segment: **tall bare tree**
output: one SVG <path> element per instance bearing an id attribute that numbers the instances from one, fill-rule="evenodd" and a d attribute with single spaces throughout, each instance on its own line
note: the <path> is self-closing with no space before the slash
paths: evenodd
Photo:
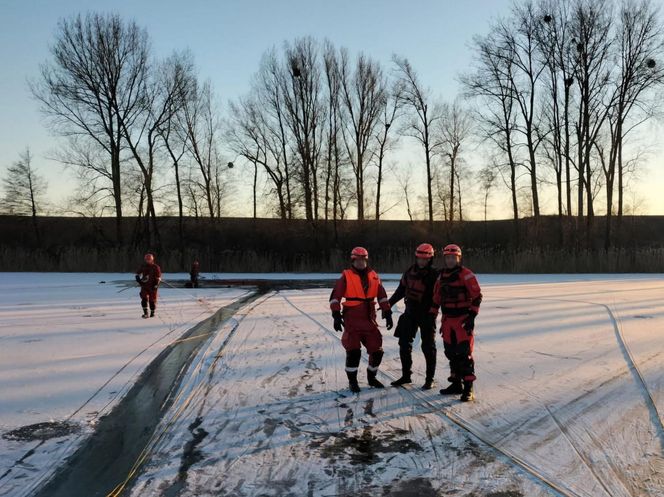
<path id="1" fill-rule="evenodd" d="M 288 207 L 286 193 L 286 179 L 283 168 L 284 164 L 283 150 L 279 131 L 271 128 L 266 118 L 266 113 L 257 100 L 251 97 L 247 97 L 231 104 L 231 119 L 229 125 L 229 145 L 233 152 L 244 158 L 254 166 L 254 200 L 256 198 L 258 165 L 264 170 L 272 186 L 271 191 L 277 197 L 279 216 L 283 219 L 288 219 Z M 254 216 L 256 213 L 256 199 L 254 203 Z"/>
<path id="2" fill-rule="evenodd" d="M 183 104 L 183 117 L 184 134 L 187 146 L 187 156 L 197 167 L 201 179 L 199 183 L 205 199 L 209 216 L 214 217 L 218 214 L 215 209 L 214 178 L 215 170 L 222 160 L 220 152 L 221 126 L 219 114 L 210 82 L 200 84 L 196 83 L 188 93 L 188 97 Z"/>
<path id="3" fill-rule="evenodd" d="M 132 121 L 136 116 L 140 95 L 139 89 L 149 56 L 148 33 L 133 22 L 125 22 L 117 15 L 96 14 L 80 15 L 60 21 L 54 43 L 51 47 L 51 60 L 41 66 L 39 79 L 31 83 L 32 94 L 37 98 L 53 132 L 59 135 L 70 136 L 78 135 L 95 142 L 107 153 L 110 164 L 110 177 L 116 213 L 116 235 L 118 240 L 122 240 L 122 190 L 121 173 L 122 123 Z"/>
<path id="4" fill-rule="evenodd" d="M 445 105 L 444 110 L 444 117 L 439 122 L 442 155 L 444 159 L 444 163 L 449 170 L 449 190 L 448 194 L 449 208 L 447 215 L 447 219 L 451 222 L 455 220 L 455 199 L 459 204 L 459 213 L 461 213 L 460 165 L 462 157 L 463 147 L 467 142 L 471 135 L 472 128 L 470 114 L 461 106 L 460 102 L 456 101 L 451 105 Z M 455 189 L 458 194 L 455 196 Z"/>
<path id="5" fill-rule="evenodd" d="M 615 47 L 618 54 L 618 62 L 613 81 L 615 89 L 609 103 L 608 118 L 610 145 L 604 169 L 606 184 L 606 203 L 607 217 L 605 237 L 605 248 L 611 245 L 611 235 L 615 179 L 618 181 L 618 204 L 617 213 L 619 218 L 623 216 L 624 181 L 625 171 L 623 159 L 623 145 L 629 133 L 650 118 L 657 103 L 658 96 L 655 90 L 660 89 L 664 80 L 664 30 L 658 15 L 658 10 L 650 0 L 633 1 L 625 0 L 620 7 L 616 31 Z"/>
<path id="6" fill-rule="evenodd" d="M 146 66 L 143 81 L 138 81 L 139 95 L 138 112 L 133 120 L 120 122 L 123 135 L 142 174 L 146 205 L 145 230 L 148 245 L 153 246 L 152 234 L 159 246 L 159 234 L 157 224 L 157 214 L 155 206 L 154 184 L 159 148 L 163 143 L 163 129 L 175 116 L 185 103 L 182 97 L 186 94 L 185 89 L 189 83 L 187 77 L 188 71 L 181 55 L 175 54 L 152 68 Z"/>
<path id="7" fill-rule="evenodd" d="M 403 130 L 405 134 L 414 138 L 420 143 L 424 151 L 427 180 L 427 197 L 429 222 L 433 222 L 433 194 L 432 190 L 433 176 L 433 159 L 440 151 L 441 142 L 434 132 L 436 124 L 442 117 L 442 105 L 432 98 L 430 90 L 426 89 L 419 80 L 417 74 L 408 59 L 393 55 L 393 61 L 397 70 L 398 77 L 402 85 L 401 97 L 403 104 L 409 113 L 408 120 Z"/>
<path id="8" fill-rule="evenodd" d="M 605 122 L 608 112 L 606 104 L 611 67 L 611 51 L 613 42 L 611 31 L 613 19 L 611 6 L 600 0 L 577 0 L 571 11 L 571 30 L 576 51 L 575 78 L 578 91 L 578 117 L 576 125 L 577 151 L 577 171 L 579 175 L 578 194 L 578 216 L 584 217 L 584 191 L 585 193 L 586 214 L 588 218 L 588 230 L 591 229 L 594 214 L 593 193 L 595 168 L 593 166 L 592 156 L 595 143 Z"/>
<path id="9" fill-rule="evenodd" d="M 386 93 L 386 96 L 379 120 L 375 138 L 377 143 L 377 150 L 375 154 L 375 158 L 378 171 L 377 176 L 375 211 L 375 219 L 379 221 L 381 213 L 381 196 L 384 177 L 385 165 L 385 161 L 388 151 L 394 147 L 399 137 L 395 130 L 394 124 L 400 116 L 402 109 L 402 81 L 395 81 Z"/>
<path id="10" fill-rule="evenodd" d="M 283 104 L 285 124 L 293 136 L 299 169 L 299 176 L 304 202 L 305 216 L 307 220 L 317 219 L 319 214 L 318 170 L 325 116 L 325 106 L 323 101 L 319 47 L 316 41 L 311 38 L 297 39 L 293 44 L 285 44 L 285 60 L 277 79 Z"/>
<path id="11" fill-rule="evenodd" d="M 516 97 L 510 74 L 513 70 L 513 50 L 508 46 L 495 44 L 490 36 L 474 37 L 473 45 L 476 53 L 473 71 L 461 76 L 465 97 L 478 99 L 478 131 L 482 138 L 490 143 L 499 151 L 500 159 L 493 162 L 502 176 L 505 169 L 508 177 L 505 182 L 510 191 L 514 225 L 515 230 L 518 230 L 519 207 L 518 190 L 518 177 L 521 164 L 518 157 L 518 145 L 515 137 L 517 125 Z"/>
<path id="12" fill-rule="evenodd" d="M 341 97 L 347 117 L 344 140 L 354 173 L 356 185 L 357 215 L 359 220 L 365 219 L 365 173 L 373 152 L 371 148 L 375 132 L 380 122 L 381 113 L 386 106 L 387 96 L 387 85 L 379 64 L 363 54 L 358 55 L 353 69 L 347 50 L 342 49 L 339 66 L 341 85 Z"/>

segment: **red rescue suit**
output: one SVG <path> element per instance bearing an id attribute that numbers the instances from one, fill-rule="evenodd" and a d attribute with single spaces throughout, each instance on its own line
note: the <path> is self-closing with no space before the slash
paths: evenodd
<path id="1" fill-rule="evenodd" d="M 148 302 L 150 306 L 151 310 L 155 310 L 158 297 L 158 285 L 160 284 L 162 275 L 160 267 L 156 264 L 148 264 L 144 264 L 137 270 L 136 275 L 141 288 L 140 292 L 141 304 L 143 308 L 147 308 Z"/>
<path id="2" fill-rule="evenodd" d="M 474 333 L 464 330 L 464 325 L 469 318 L 473 319 L 478 314 L 480 305 L 482 301 L 482 293 L 476 277 L 470 270 L 462 266 L 451 269 L 444 269 L 439 276 L 434 287 L 433 304 L 430 312 L 435 315 L 441 310 L 442 314 L 441 334 L 444 342 L 445 354 L 450 363 L 450 381 L 461 380 L 470 382 L 475 381 L 473 352 L 474 346 Z"/>
<path id="3" fill-rule="evenodd" d="M 370 354 L 382 349 L 382 337 L 376 321 L 376 311 L 375 304 L 377 298 L 380 308 L 388 313 L 390 309 L 386 292 L 377 273 L 370 268 L 360 271 L 352 267 L 343 271 L 330 296 L 330 308 L 332 312 L 339 311 L 343 308 L 344 330 L 342 337 L 342 344 L 347 351 L 360 349 L 362 343 Z"/>

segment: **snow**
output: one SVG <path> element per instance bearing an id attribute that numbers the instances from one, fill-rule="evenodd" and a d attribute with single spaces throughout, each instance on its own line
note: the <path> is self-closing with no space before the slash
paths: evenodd
<path id="1" fill-rule="evenodd" d="M 446 383 L 447 367 L 439 339 L 437 389 L 422 392 L 424 363 L 418 339 L 414 345 L 414 384 L 404 388 L 368 389 L 364 368 L 360 371 L 361 394 L 350 395 L 343 367 L 345 354 L 333 329 L 327 304 L 329 289 L 285 290 L 262 295 L 220 326 L 188 368 L 175 401 L 156 430 L 145 465 L 130 488 L 132 496 L 291 495 L 346 495 L 657 496 L 664 496 L 664 335 L 664 275 L 479 275 L 485 297 L 476 330 L 477 402 L 465 404 L 437 392 Z M 161 348 L 206 315 L 192 294 L 201 295 L 215 308 L 239 297 L 246 290 L 162 290 L 161 320 L 137 320 L 137 298 L 119 286 L 97 282 L 127 279 L 125 275 L 2 275 L 0 286 L 0 430 L 69 416 L 126 362 L 151 343 L 156 342 L 73 418 L 87 427 L 107 401 L 118 397 Z M 43 447 L 13 470 L 19 475 L 35 477 L 61 462 L 73 437 L 62 437 L 60 449 Z M 379 379 L 386 383 L 400 375 L 397 339 L 384 329 L 385 358 Z M 0 475 L 34 444 L 0 440 Z M 0 495 L 21 495 L 16 478 L 0 480 Z M 209 275 L 216 278 L 286 279 L 285 275 L 228 275 Z M 329 279 L 338 275 L 299 275 L 311 279 Z M 389 293 L 397 283 L 384 277 Z"/>
<path id="2" fill-rule="evenodd" d="M 138 288 L 128 274 L 75 274 L 1 273 L 0 278 L 0 411 L 0 433 L 36 423 L 68 419 L 90 430 L 101 415 L 108 413 L 133 383 L 139 373 L 170 343 L 195 324 L 246 293 L 248 289 L 194 289 L 170 288 L 167 282 L 176 276 L 167 274 L 160 290 L 156 317 L 148 320 L 142 319 Z M 0 438 L 0 476 L 30 449 L 39 446 L 39 453 L 28 461 L 32 467 L 56 457 L 60 459 L 76 445 L 57 451 L 54 443 L 24 442 Z M 14 486 L 0 479 L 0 495 L 12 495 Z M 16 479 L 21 477 L 23 468 L 15 468 Z"/>

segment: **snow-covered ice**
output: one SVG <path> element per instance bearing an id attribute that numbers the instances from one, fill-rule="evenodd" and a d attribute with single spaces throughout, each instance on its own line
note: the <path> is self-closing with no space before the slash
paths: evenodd
<path id="1" fill-rule="evenodd" d="M 0 433 L 4 434 L 21 427 L 45 422 L 69 420 L 82 427 L 83 435 L 91 430 L 99 417 L 108 413 L 131 386 L 140 372 L 170 343 L 195 324 L 246 293 L 248 289 L 186 289 L 169 287 L 168 280 L 186 276 L 165 274 L 165 283 L 161 288 L 156 317 L 146 320 L 142 319 L 138 289 L 130 274 L 109 274 L 1 273 L 0 278 Z M 16 495 L 27 479 L 58 463 L 75 448 L 80 435 L 43 442 L 0 439 L 0 495 Z M 16 464 L 30 449 L 36 452 Z"/>
<path id="2" fill-rule="evenodd" d="M 400 495 L 585 496 L 664 496 L 664 298 L 663 275 L 478 276 L 485 296 L 476 331 L 477 401 L 468 405 L 420 388 L 425 364 L 417 341 L 414 348 L 415 383 L 407 388 L 368 389 L 362 370 L 360 395 L 350 395 L 343 367 L 344 352 L 332 325 L 327 304 L 329 289 L 273 291 L 248 304 L 201 348 L 182 380 L 176 399 L 154 434 L 144 466 L 128 487 L 132 496 L 277 496 Z M 2 280 L 3 304 L 0 308 L 0 394 L 3 400 L 0 429 L 67 416 L 126 361 L 169 330 L 165 323 L 134 321 L 133 298 L 97 281 L 118 279 L 99 275 L 73 283 L 69 290 L 52 282 L 57 295 L 47 288 L 50 275 L 35 276 L 38 286 Z M 384 329 L 385 358 L 380 378 L 386 383 L 400 374 L 397 339 Z M 224 299 L 238 298 L 243 290 L 201 290 L 211 305 L 223 305 Z M 195 320 L 196 300 L 173 291 L 171 309 L 189 306 Z M 0 461 L 7 464 L 23 453 L 1 440 Z M 57 330 L 60 346 L 20 342 L 48 336 L 47 329 Z M 447 367 L 439 340 L 437 380 L 439 387 L 446 383 Z M 17 466 L 26 476 L 43 470 L 31 458 Z M 118 382 L 118 393 L 150 359 L 146 358 Z M 61 462 L 61 453 L 54 451 L 35 460 L 42 465 Z M 105 337 L 104 347 L 83 339 L 89 334 Z M 54 300 L 40 311 L 40 294 Z M 165 290 L 162 315 L 166 314 L 169 292 Z M 58 311 L 32 322 L 49 308 Z M 13 408 L 4 407 L 4 398 L 12 399 Z M 77 416 L 85 423 L 88 407 Z M 176 330 L 163 343 L 183 333 Z M 49 387 L 39 384 L 46 375 Z"/>

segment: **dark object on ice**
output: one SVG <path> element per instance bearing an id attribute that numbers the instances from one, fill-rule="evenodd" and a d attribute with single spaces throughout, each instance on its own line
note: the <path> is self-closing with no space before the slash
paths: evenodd
<path id="1" fill-rule="evenodd" d="M 646 62 L 648 68 L 654 68 L 656 65 L 656 63 L 654 59 L 648 59 Z"/>
<path id="2" fill-rule="evenodd" d="M 376 377 L 377 371 L 372 371 L 371 369 L 367 369 L 367 375 L 368 383 L 371 387 L 378 388 L 384 388 L 384 386 Z"/>
<path id="3" fill-rule="evenodd" d="M 403 385 L 412 383 L 412 381 L 410 375 L 402 375 L 400 378 L 392 382 L 391 383 L 392 386 L 398 387 L 403 386 Z"/>
<path id="4" fill-rule="evenodd" d="M 68 421 L 61 421 L 57 422 L 44 422 L 21 427 L 3 434 L 2 437 L 7 440 L 26 441 L 45 440 L 66 436 L 80 431 L 79 425 Z"/>
<path id="5" fill-rule="evenodd" d="M 346 371 L 349 382 L 349 389 L 354 393 L 358 393 L 360 392 L 360 388 L 357 379 L 357 370 L 353 371 Z"/>
<path id="6" fill-rule="evenodd" d="M 548 14 L 544 15 L 543 19 L 545 23 L 550 23 L 552 20 L 552 16 Z"/>
<path id="7" fill-rule="evenodd" d="M 464 382 L 464 386 L 462 395 L 461 395 L 460 399 L 462 402 L 466 402 L 471 401 L 475 399 L 475 397 L 473 389 L 473 382 Z"/>
<path id="8" fill-rule="evenodd" d="M 462 385 L 460 380 L 456 380 L 451 382 L 449 386 L 445 388 L 440 390 L 440 394 L 443 395 L 458 395 L 462 393 L 463 391 Z"/>
<path id="9" fill-rule="evenodd" d="M 427 378 L 425 382 L 421 388 L 423 390 L 428 390 L 432 389 L 435 383 L 435 382 L 433 379 Z"/>
<path id="10" fill-rule="evenodd" d="M 187 285 L 187 287 L 192 288 L 198 288 L 199 284 L 200 265 L 198 260 L 194 260 L 191 267 L 190 274 L 190 281 Z"/>

